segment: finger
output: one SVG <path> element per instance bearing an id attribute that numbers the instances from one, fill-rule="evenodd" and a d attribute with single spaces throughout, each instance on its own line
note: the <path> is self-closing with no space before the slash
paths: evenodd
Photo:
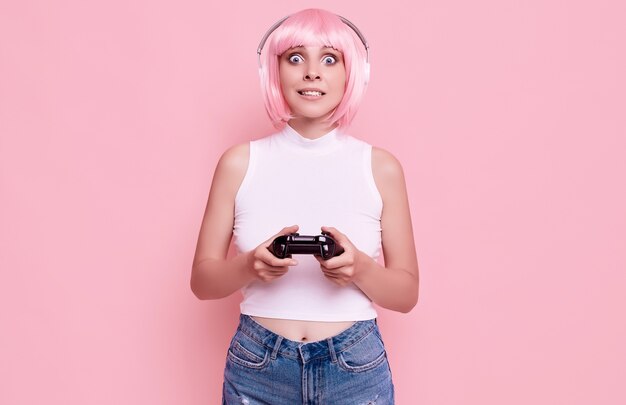
<path id="1" fill-rule="evenodd" d="M 276 257 L 269 249 L 260 253 L 259 257 L 263 262 L 269 266 L 275 267 L 279 267 L 294 266 L 298 264 L 298 261 L 290 257 L 282 258 Z"/>
<path id="2" fill-rule="evenodd" d="M 257 249 L 254 256 L 255 258 L 255 262 L 259 264 L 260 267 L 280 267 L 295 266 L 299 262 L 291 257 L 281 258 L 276 257 L 270 250 L 269 248 L 263 248 L 261 249 Z"/>
<path id="3" fill-rule="evenodd" d="M 327 274 L 325 272 L 325 276 L 331 281 L 342 286 L 346 285 L 347 283 L 347 281 L 342 277 L 336 274 L 331 274 L 333 273 Z"/>
<path id="4" fill-rule="evenodd" d="M 340 247 L 341 247 L 344 251 L 346 246 L 350 246 L 351 244 L 350 240 L 347 237 L 347 236 L 333 227 L 321 226 L 322 232 L 329 233 L 330 235 Z"/>
<path id="5" fill-rule="evenodd" d="M 316 254 L 315 258 L 318 262 L 319 263 L 322 270 L 332 270 L 336 268 L 338 267 L 336 266 L 332 267 L 332 268 L 328 266 L 328 260 L 323 259 L 321 256 L 317 256 Z"/>
<path id="6" fill-rule="evenodd" d="M 293 225 L 291 226 L 285 227 L 280 231 L 276 234 L 272 236 L 260 245 L 264 247 L 266 252 L 270 255 L 262 255 L 266 258 L 262 259 L 266 262 L 275 258 L 272 250 L 272 246 L 275 240 L 280 236 L 289 234 L 294 233 L 298 230 L 299 226 L 297 225 Z M 296 265 L 297 262 L 290 261 L 286 261 L 281 265 Z M 289 259 L 288 257 L 283 259 Z"/>
<path id="7" fill-rule="evenodd" d="M 266 271 L 270 274 L 275 276 L 279 276 L 284 274 L 290 269 L 286 266 L 282 266 L 284 267 L 268 267 L 268 269 Z"/>
<path id="8" fill-rule="evenodd" d="M 341 267 L 331 267 L 323 266 L 322 265 L 321 270 L 324 274 L 335 277 L 342 277 L 342 272 Z"/>
<path id="9" fill-rule="evenodd" d="M 338 278 L 338 274 L 330 270 L 324 269 L 322 271 L 325 276 L 329 278 Z"/>
<path id="10" fill-rule="evenodd" d="M 261 277 L 260 275 L 261 280 L 265 282 L 270 282 L 280 277 L 282 275 L 276 275 L 269 273 L 264 273 Z"/>
<path id="11" fill-rule="evenodd" d="M 298 225 L 290 225 L 292 226 L 287 226 L 282 229 L 265 241 L 264 243 L 267 244 L 271 245 L 274 240 L 275 239 L 280 236 L 285 235 L 296 232 L 300 226 Z"/>
<path id="12" fill-rule="evenodd" d="M 264 244 L 267 247 L 271 246 L 272 242 L 279 236 L 286 235 L 291 233 L 295 233 L 299 229 L 299 225 L 294 225 L 286 227 L 285 227 L 280 231 L 265 241 Z"/>
<path id="13" fill-rule="evenodd" d="M 288 272 L 289 271 L 289 267 L 285 266 L 281 267 L 265 266 L 263 266 L 261 270 L 260 269 L 258 274 L 262 275 L 266 277 L 276 278 L 281 276 Z"/>
<path id="14" fill-rule="evenodd" d="M 335 269 L 353 264 L 351 260 L 346 256 L 341 255 L 329 259 L 327 260 L 323 260 L 323 266 L 326 268 L 331 269 Z"/>
<path id="15" fill-rule="evenodd" d="M 322 226 L 321 228 L 322 232 L 325 232 L 331 234 L 332 237 L 336 240 L 337 240 L 337 238 L 345 237 L 346 236 L 335 228 L 334 227 Z"/>
<path id="16" fill-rule="evenodd" d="M 287 235 L 287 234 L 295 232 L 299 229 L 299 225 L 291 225 L 293 226 L 284 227 L 279 233 L 274 236 L 275 237 L 283 235 Z"/>
<path id="17" fill-rule="evenodd" d="M 287 268 L 291 266 L 295 266 L 298 265 L 298 261 L 292 258 L 278 259 L 274 257 L 269 264 L 273 267 L 282 267 Z"/>
<path id="18" fill-rule="evenodd" d="M 350 264 L 350 261 L 345 257 L 335 257 L 328 259 L 324 259 L 323 257 L 315 255 L 314 257 L 318 262 L 322 268 L 329 269 L 334 269 Z"/>
<path id="19" fill-rule="evenodd" d="M 279 259 L 272 255 L 268 258 L 268 259 L 263 261 L 268 265 L 268 266 L 281 268 L 282 267 L 296 266 L 298 263 L 298 261 L 294 259 L 290 258 Z"/>

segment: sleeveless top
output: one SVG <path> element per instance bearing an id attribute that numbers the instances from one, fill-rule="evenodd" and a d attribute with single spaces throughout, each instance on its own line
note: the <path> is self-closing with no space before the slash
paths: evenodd
<path id="1" fill-rule="evenodd" d="M 235 247 L 239 253 L 252 250 L 287 226 L 299 225 L 298 234 L 303 235 L 320 235 L 322 226 L 332 226 L 347 236 L 356 248 L 377 260 L 381 252 L 381 227 L 382 199 L 373 179 L 371 160 L 372 146 L 342 132 L 337 128 L 314 140 L 303 137 L 287 124 L 284 129 L 271 135 L 250 142 L 250 155 L 248 169 L 235 198 L 234 226 L 233 230 Z M 371 300 L 355 285 L 340 286 L 325 277 L 316 259 L 309 255 L 293 255 L 298 265 L 290 267 L 286 274 L 269 282 L 256 280 L 242 288 L 243 300 L 240 305 L 241 313 L 261 317 L 316 321 L 356 321 L 376 318 L 377 312 Z"/>

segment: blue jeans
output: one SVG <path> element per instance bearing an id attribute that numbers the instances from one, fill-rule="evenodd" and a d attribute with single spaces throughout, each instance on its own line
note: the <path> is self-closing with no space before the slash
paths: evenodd
<path id="1" fill-rule="evenodd" d="M 394 404 L 394 387 L 385 349 L 376 320 L 358 321 L 346 330 L 337 335 L 321 341 L 304 343 L 287 339 L 265 328 L 249 316 L 241 314 L 239 325 L 228 349 L 223 384 L 223 404 L 270 405 L 341 405 Z"/>

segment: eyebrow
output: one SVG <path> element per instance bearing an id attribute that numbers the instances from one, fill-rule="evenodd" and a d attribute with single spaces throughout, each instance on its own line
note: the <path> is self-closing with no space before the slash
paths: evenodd
<path id="1" fill-rule="evenodd" d="M 296 51 L 308 54 L 308 52 L 305 46 L 296 46 L 285 51 L 285 54 L 289 52 Z M 332 52 L 337 54 L 342 57 L 343 53 L 340 51 L 334 48 L 330 47 L 323 47 L 320 49 L 324 52 L 332 51 Z"/>

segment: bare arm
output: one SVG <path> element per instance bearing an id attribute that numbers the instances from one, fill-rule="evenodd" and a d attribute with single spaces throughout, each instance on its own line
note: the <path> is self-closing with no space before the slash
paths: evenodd
<path id="1" fill-rule="evenodd" d="M 194 258 L 190 283 L 192 291 L 199 299 L 218 299 L 229 295 L 256 279 L 270 281 L 281 276 L 288 270 L 287 266 L 296 263 L 291 259 L 277 259 L 265 247 L 276 235 L 253 250 L 227 259 L 228 250 L 232 235 L 234 220 L 234 207 L 235 197 L 247 170 L 249 158 L 249 144 L 245 143 L 231 148 L 222 155 L 215 171 L 199 235 Z M 278 234 L 294 232 L 297 226 L 282 229 Z"/>
<path id="2" fill-rule="evenodd" d="M 320 261 L 326 276 L 341 285 L 352 282 L 360 288 L 372 301 L 385 308 L 405 313 L 410 311 L 416 304 L 418 299 L 419 282 L 418 267 L 413 234 L 408 200 L 402 166 L 390 153 L 378 148 L 372 148 L 372 165 L 374 178 L 383 200 L 383 210 L 381 220 L 383 250 L 385 261 L 384 268 L 369 256 L 355 248 L 345 235 L 333 228 L 322 228 L 331 233 L 345 250 L 344 254 L 324 262 Z"/>

